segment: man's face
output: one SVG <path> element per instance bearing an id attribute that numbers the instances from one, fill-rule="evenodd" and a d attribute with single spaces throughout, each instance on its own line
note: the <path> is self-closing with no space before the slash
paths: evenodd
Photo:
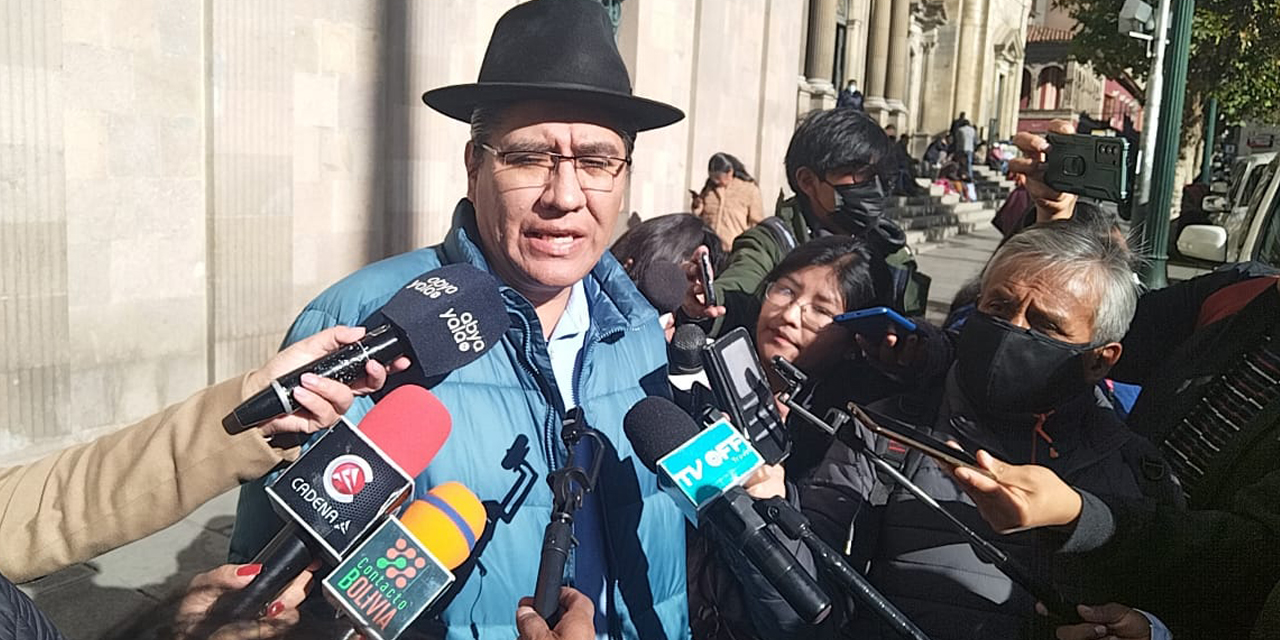
<path id="1" fill-rule="evenodd" d="M 511 179 L 516 173 L 490 152 L 475 156 L 470 142 L 465 153 L 468 169 L 468 197 L 475 206 L 480 239 L 490 264 L 503 281 L 536 303 L 550 299 L 583 278 L 595 266 L 611 240 L 629 180 L 629 168 L 622 169 L 610 189 L 584 189 L 571 161 L 561 161 L 546 180 L 536 184 Z M 543 151 L 569 156 L 589 155 L 627 158 L 623 139 L 596 111 L 562 103 L 530 102 L 506 107 L 484 143 L 499 151 Z"/>
<path id="2" fill-rule="evenodd" d="M 873 178 L 867 169 L 843 168 L 831 171 L 820 177 L 808 167 L 802 167 L 797 173 L 799 185 L 811 206 L 810 210 L 824 226 L 833 231 L 837 231 L 830 220 L 836 209 L 836 196 L 835 187 L 840 185 L 859 184 Z"/>
<path id="3" fill-rule="evenodd" d="M 1100 301 L 1099 293 L 1090 289 L 1089 279 L 1038 268 L 1024 260 L 996 263 L 985 277 L 978 303 L 978 311 L 1005 320 L 1018 327 L 1032 329 L 1059 341 L 1076 344 L 1091 343 L 1093 339 L 1095 312 Z"/>

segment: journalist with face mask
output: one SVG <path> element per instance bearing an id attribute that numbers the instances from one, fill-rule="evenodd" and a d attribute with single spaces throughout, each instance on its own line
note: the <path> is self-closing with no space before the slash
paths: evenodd
<path id="1" fill-rule="evenodd" d="M 1004 244 L 985 267 L 977 310 L 959 334 L 956 361 L 939 383 L 868 405 L 868 412 L 883 423 L 906 423 L 943 440 L 952 440 L 968 451 L 986 449 L 1006 459 L 1041 464 L 1093 492 L 1174 505 L 1182 498 L 1156 448 L 1126 428 L 1095 386 L 1120 356 L 1122 338 L 1134 313 L 1138 295 L 1129 252 L 1117 238 L 1054 222 L 1024 231 Z M 989 563 L 981 560 L 959 535 L 902 488 L 885 484 L 872 470 L 864 454 L 836 442 L 800 491 L 802 505 L 827 543 L 869 563 L 868 578 L 932 638 L 1048 638 L 1054 634 L 1049 621 L 1034 612 L 1035 599 Z M 931 459 L 917 452 L 881 448 L 890 462 L 952 514 L 1061 591 L 1068 601 L 1095 604 L 1112 601 L 1105 580 L 1093 579 L 1089 568 L 1052 557 L 1056 546 L 1033 532 L 999 536 L 985 523 L 954 479 Z M 845 622 L 859 637 L 879 637 L 875 618 L 854 609 Z M 863 432 L 869 447 L 877 446 L 875 438 Z"/>

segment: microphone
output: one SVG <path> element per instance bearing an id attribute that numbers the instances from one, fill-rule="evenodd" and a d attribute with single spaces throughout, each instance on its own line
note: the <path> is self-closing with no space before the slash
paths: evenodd
<path id="1" fill-rule="evenodd" d="M 486 526 L 486 513 L 481 501 L 466 487 L 456 481 L 434 487 L 423 499 L 413 501 L 399 517 L 390 516 L 358 547 L 349 554 L 321 583 L 326 599 L 344 614 L 365 637 L 375 640 L 390 640 L 397 637 L 456 581 L 452 571 L 467 559 Z"/>
<path id="2" fill-rule="evenodd" d="M 831 611 L 831 601 L 814 580 L 769 529 L 754 507 L 754 501 L 740 485 L 764 464 L 764 459 L 734 427 L 722 418 L 699 432 L 694 421 L 672 402 L 660 397 L 647 397 L 632 407 L 624 418 L 624 430 L 641 462 L 658 476 L 660 484 L 693 523 L 709 523 L 743 553 L 806 623 L 815 624 L 822 621 Z"/>
<path id="3" fill-rule="evenodd" d="M 878 591 L 835 550 L 813 532 L 809 519 L 782 498 L 773 497 L 755 502 L 756 511 L 766 519 L 779 527 L 789 538 L 801 541 L 809 548 L 819 566 L 845 591 L 855 597 L 901 637 L 917 640 L 929 640 L 927 635 Z"/>
<path id="4" fill-rule="evenodd" d="M 643 273 L 637 285 L 640 291 L 660 315 L 672 313 L 682 305 L 689 283 L 685 272 L 673 262 L 666 260 L 652 262 Z"/>
<path id="5" fill-rule="evenodd" d="M 273 508 L 287 523 L 252 561 L 263 565 L 261 573 L 244 589 L 228 594 L 216 602 L 208 619 L 224 620 L 254 618 L 276 597 L 285 586 L 318 556 L 327 564 L 336 564 L 379 519 L 407 499 L 413 487 L 413 478 L 423 471 L 447 439 L 452 424 L 448 413 L 438 399 L 424 388 L 406 384 L 393 390 L 370 410 L 356 430 L 343 420 L 324 434 L 265 490 Z"/>
<path id="6" fill-rule="evenodd" d="M 496 280 L 492 276 L 469 265 L 454 263 L 420 275 L 395 294 L 373 317 L 380 317 L 386 321 L 371 328 L 362 339 L 300 367 L 271 382 L 269 386 L 243 402 L 224 418 L 223 427 L 232 435 L 300 409 L 293 396 L 305 372 L 348 383 L 363 375 L 367 361 L 374 360 L 385 365 L 404 355 L 410 355 L 414 365 L 428 378 L 445 374 L 473 362 L 502 338 L 510 323 Z"/>
<path id="7" fill-rule="evenodd" d="M 694 324 L 685 324 L 676 328 L 674 335 L 668 346 L 668 376 L 676 404 L 691 415 L 696 415 L 702 407 L 714 402 L 710 387 L 710 382 L 704 369 L 702 352 L 709 340 L 701 327 Z"/>

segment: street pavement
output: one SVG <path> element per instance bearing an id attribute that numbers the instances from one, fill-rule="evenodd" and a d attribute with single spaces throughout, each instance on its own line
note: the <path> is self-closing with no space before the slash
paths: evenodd
<path id="1" fill-rule="evenodd" d="M 232 491 L 211 501 L 174 525 L 149 537 L 109 552 L 92 560 L 22 586 L 59 627 L 69 640 L 96 640 L 107 636 L 112 629 L 182 590 L 194 575 L 225 562 L 238 492 Z M 936 323 L 941 322 L 956 292 L 979 272 L 999 242 L 1000 234 L 984 224 L 975 232 L 952 237 L 917 255 L 921 271 L 932 277 L 927 317 Z"/>
<path id="2" fill-rule="evenodd" d="M 978 276 L 989 257 L 993 254 L 1001 239 L 1001 233 L 992 226 L 983 224 L 970 233 L 951 237 L 937 246 L 917 255 L 920 271 L 933 278 L 930 288 L 926 318 L 936 324 L 940 324 L 945 318 L 955 294 L 967 283 Z"/>

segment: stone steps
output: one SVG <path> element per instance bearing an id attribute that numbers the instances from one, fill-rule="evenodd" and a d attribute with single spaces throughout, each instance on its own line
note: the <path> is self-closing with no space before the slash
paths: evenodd
<path id="1" fill-rule="evenodd" d="M 885 214 L 899 224 L 906 234 L 908 244 L 915 253 L 925 253 L 939 246 L 946 240 L 954 236 L 969 233 L 984 225 L 988 225 L 1014 184 L 982 165 L 975 168 L 975 189 L 978 195 L 978 202 L 961 202 L 958 194 L 942 195 L 942 187 L 921 183 L 929 188 L 929 196 L 889 198 Z"/>

